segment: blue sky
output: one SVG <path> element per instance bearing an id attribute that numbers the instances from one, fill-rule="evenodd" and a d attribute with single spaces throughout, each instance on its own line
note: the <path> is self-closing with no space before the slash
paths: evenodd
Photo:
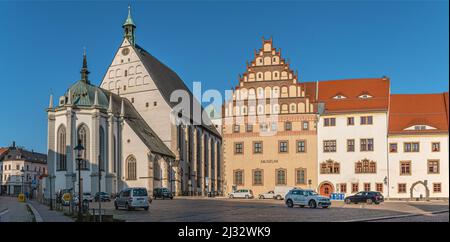
<path id="1" fill-rule="evenodd" d="M 0 147 L 9 145 L 14 139 L 18 145 L 46 153 L 47 145 L 47 118 L 45 110 L 52 92 L 57 100 L 73 82 L 78 81 L 84 45 L 87 49 L 91 82 L 99 84 L 122 39 L 122 24 L 126 17 L 128 3 L 132 3 L 133 17 L 137 27 L 137 43 L 176 71 L 191 89 L 193 81 L 201 81 L 203 89 L 217 89 L 221 91 L 237 84 L 237 76 L 244 71 L 246 61 L 252 58 L 254 48 L 261 48 L 261 37 L 273 37 L 275 47 L 281 47 L 283 56 L 289 59 L 293 68 L 299 71 L 300 81 L 311 81 L 350 78 L 390 76 L 392 93 L 431 93 L 448 91 L 449 69 L 449 7 L 447 1 L 402 1 L 390 2 L 382 1 L 346 2 L 328 1 L 283 1 L 209 2 L 99 1 L 92 2 L 82 1 L 69 2 L 65 1 L 11 2 L 0 1 L 0 20 L 2 24 L 0 43 L 0 54 L 1 88 Z"/>

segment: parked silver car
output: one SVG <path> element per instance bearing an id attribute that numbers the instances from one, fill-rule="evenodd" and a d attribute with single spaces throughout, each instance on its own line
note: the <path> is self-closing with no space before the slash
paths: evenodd
<path id="1" fill-rule="evenodd" d="M 143 208 L 147 211 L 152 200 L 148 196 L 148 194 L 146 188 L 142 188 L 139 187 L 135 188 L 127 188 L 122 190 L 115 199 L 114 201 L 114 205 L 116 210 L 120 208 L 118 207 L 123 207 L 127 210 L 131 210 L 135 208 Z"/>
<path id="2" fill-rule="evenodd" d="M 291 208 L 295 205 L 300 205 L 298 206 L 303 207 L 307 206 L 311 208 L 321 207 L 323 208 L 327 208 L 331 206 L 331 202 L 329 198 L 322 196 L 319 195 L 315 192 L 311 190 L 307 189 L 308 190 L 300 189 L 293 189 L 286 194 L 285 200 L 286 205 Z"/>

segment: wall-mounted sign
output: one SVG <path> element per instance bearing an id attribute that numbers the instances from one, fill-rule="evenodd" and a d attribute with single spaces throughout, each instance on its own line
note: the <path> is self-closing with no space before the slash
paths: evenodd
<path id="1" fill-rule="evenodd" d="M 278 160 L 261 160 L 261 163 L 278 163 Z"/>

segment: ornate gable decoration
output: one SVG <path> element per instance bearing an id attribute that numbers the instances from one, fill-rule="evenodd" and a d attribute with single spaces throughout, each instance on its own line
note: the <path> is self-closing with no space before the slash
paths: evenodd
<path id="1" fill-rule="evenodd" d="M 272 38 L 266 40 L 263 38 L 262 40 L 263 44 L 262 48 L 254 51 L 254 57 L 252 61 L 248 62 L 246 68 L 248 69 L 241 75 L 239 75 L 239 82 L 241 87 L 247 82 L 272 81 L 289 81 L 294 84 L 297 83 L 298 73 L 291 70 L 289 64 L 281 55 L 281 49 L 277 49 L 273 47 L 273 42 Z"/>

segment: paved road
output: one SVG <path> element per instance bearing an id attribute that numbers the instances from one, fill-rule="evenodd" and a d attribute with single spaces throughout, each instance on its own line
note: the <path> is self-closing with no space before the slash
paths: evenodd
<path id="1" fill-rule="evenodd" d="M 8 197 L 0 196 L 0 222 L 32 222 L 32 214 L 28 211 L 26 203 L 22 202 L 18 202 L 17 198 L 15 197 Z"/>
<path id="2" fill-rule="evenodd" d="M 107 209 L 107 213 L 113 214 L 115 218 L 122 219 L 128 221 L 146 221 L 165 222 L 169 221 L 184 222 L 270 222 L 316 222 L 347 221 L 358 221 L 373 218 L 383 218 L 393 216 L 412 214 L 421 214 L 434 211 L 448 210 L 449 206 L 448 202 L 386 202 L 379 205 L 375 205 L 357 204 L 347 205 L 339 201 L 334 201 L 331 208 L 326 209 L 292 208 L 287 208 L 282 201 L 253 199 L 255 200 L 204 199 L 177 198 L 173 200 L 154 200 L 151 205 L 149 211 L 139 210 L 134 211 L 118 210 L 114 210 L 112 203 L 103 203 L 102 207 Z M 448 222 L 448 214 L 447 217 L 443 216 L 438 216 L 433 219 L 435 220 Z M 91 204 L 91 208 L 97 205 Z"/>
<path id="3" fill-rule="evenodd" d="M 449 222 L 449 212 L 445 212 L 443 213 L 429 214 L 417 216 L 408 216 L 397 218 L 390 218 L 377 220 L 369 221 L 372 222 Z"/>

